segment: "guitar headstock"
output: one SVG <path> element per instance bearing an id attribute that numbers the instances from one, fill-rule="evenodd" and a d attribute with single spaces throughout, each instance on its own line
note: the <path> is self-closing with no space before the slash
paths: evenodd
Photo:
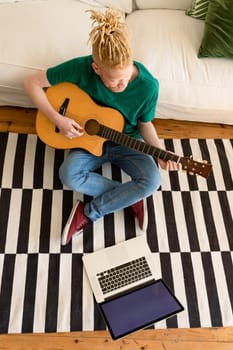
<path id="1" fill-rule="evenodd" d="M 210 171 L 211 173 L 212 168 L 212 164 L 211 164 L 206 161 L 201 162 L 193 160 L 192 157 L 181 157 L 179 161 L 182 165 L 182 169 L 186 171 L 191 175 L 193 175 L 197 174 L 205 178 L 208 178 Z"/>

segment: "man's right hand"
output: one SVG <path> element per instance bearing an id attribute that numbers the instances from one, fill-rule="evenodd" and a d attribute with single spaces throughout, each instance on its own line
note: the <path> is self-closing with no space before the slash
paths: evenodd
<path id="1" fill-rule="evenodd" d="M 57 114 L 56 123 L 57 126 L 61 133 L 66 137 L 70 139 L 74 139 L 73 138 L 82 136 L 84 134 L 84 130 L 82 126 L 81 126 L 74 120 L 68 117 Z"/>

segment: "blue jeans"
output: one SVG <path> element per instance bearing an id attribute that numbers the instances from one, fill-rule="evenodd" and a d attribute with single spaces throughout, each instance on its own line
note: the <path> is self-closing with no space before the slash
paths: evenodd
<path id="1" fill-rule="evenodd" d="M 77 192 L 94 197 L 91 201 L 85 204 L 84 213 L 92 222 L 105 215 L 127 207 L 152 194 L 161 185 L 161 177 L 157 166 L 154 160 L 151 156 L 142 153 L 114 143 L 107 140 L 104 145 L 103 156 L 97 157 L 84 150 L 78 149 L 71 150 L 68 156 L 61 165 L 59 173 L 62 183 Z M 123 183 L 104 177 L 94 171 L 107 162 L 114 164 L 123 170 L 131 179 L 127 182 Z"/>

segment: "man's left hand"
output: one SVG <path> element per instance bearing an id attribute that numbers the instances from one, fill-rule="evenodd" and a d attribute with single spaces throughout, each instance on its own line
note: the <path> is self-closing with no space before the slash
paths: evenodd
<path id="1" fill-rule="evenodd" d="M 177 163 L 173 161 L 169 160 L 168 161 L 164 161 L 160 159 L 158 159 L 158 163 L 162 169 L 169 171 L 178 171 L 182 170 L 182 166 L 181 163 Z"/>

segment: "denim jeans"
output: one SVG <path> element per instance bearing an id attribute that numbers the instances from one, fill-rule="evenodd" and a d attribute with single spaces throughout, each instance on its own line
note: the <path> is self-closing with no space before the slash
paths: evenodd
<path id="1" fill-rule="evenodd" d="M 91 201 L 85 204 L 84 213 L 92 222 L 105 215 L 127 207 L 152 194 L 161 185 L 161 177 L 157 166 L 154 160 L 151 156 L 142 153 L 114 143 L 107 140 L 104 145 L 103 155 L 100 157 L 95 156 L 84 150 L 78 149 L 71 150 L 69 154 L 61 166 L 59 173 L 62 183 L 73 190 L 93 197 Z M 124 183 L 107 178 L 94 171 L 107 162 L 114 164 L 123 170 L 131 179 Z"/>

